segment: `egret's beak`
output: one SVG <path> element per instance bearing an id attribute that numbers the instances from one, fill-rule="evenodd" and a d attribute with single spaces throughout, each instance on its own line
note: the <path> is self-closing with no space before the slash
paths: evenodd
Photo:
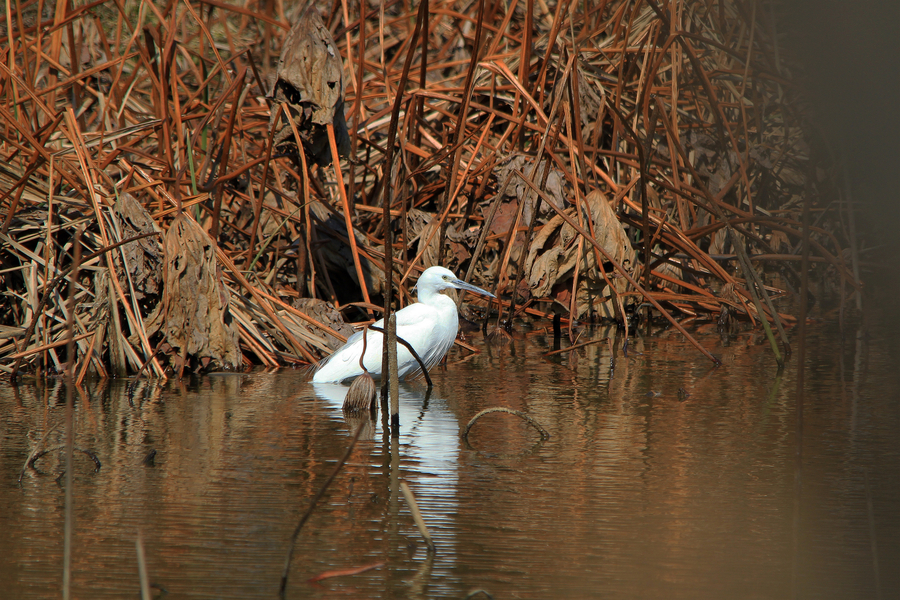
<path id="1" fill-rule="evenodd" d="M 454 287 L 458 289 L 465 290 L 492 298 L 495 298 L 495 296 L 489 292 L 483 289 L 473 285 L 465 282 L 459 279 L 456 279 L 451 282 Z"/>

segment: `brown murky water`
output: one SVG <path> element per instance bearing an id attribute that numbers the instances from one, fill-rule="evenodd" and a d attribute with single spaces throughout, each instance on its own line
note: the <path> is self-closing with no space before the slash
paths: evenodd
<path id="1" fill-rule="evenodd" d="M 742 333 L 725 347 L 712 328 L 699 329 L 699 338 L 725 361 L 715 370 L 673 331 L 634 340 L 627 358 L 619 346 L 612 374 L 606 343 L 544 359 L 552 340 L 542 331 L 519 331 L 505 344 L 470 339 L 482 352 L 434 372 L 435 388 L 429 396 L 418 382 L 402 389 L 400 443 L 393 451 L 379 421 L 366 430 L 350 460 L 302 530 L 290 573 L 289 598 L 460 598 L 478 588 L 500 598 L 900 598 L 900 351 L 886 327 L 857 340 L 855 329 L 840 336 L 835 325 L 818 322 L 809 334 L 806 397 L 799 412 L 796 399 L 796 356 L 779 377 L 771 353 L 758 334 Z M 98 472 L 84 454 L 75 455 L 74 596 L 95 599 L 140 597 L 134 538 L 143 536 L 151 582 L 167 591 L 165 598 L 275 598 L 291 532 L 347 445 L 354 427 L 339 410 L 345 388 L 313 387 L 297 372 L 207 376 L 190 382 L 142 383 L 130 400 L 123 381 L 86 387 L 77 397 L 77 447 L 95 452 L 103 466 Z M 16 483 L 30 450 L 53 425 L 43 447 L 59 446 L 63 440 L 64 386 L 0 388 L 0 595 L 4 598 L 58 598 L 61 590 L 63 534 L 62 452 L 47 453 Z M 513 415 L 488 415 L 473 428 L 468 444 L 459 438 L 463 426 L 482 408 L 500 405 L 528 412 L 553 435 L 545 442 Z M 409 482 L 437 544 L 437 555 L 429 559 L 397 482 Z M 321 573 L 384 563 L 361 574 L 308 582 Z M 141 462 L 155 449 L 153 465 Z"/>

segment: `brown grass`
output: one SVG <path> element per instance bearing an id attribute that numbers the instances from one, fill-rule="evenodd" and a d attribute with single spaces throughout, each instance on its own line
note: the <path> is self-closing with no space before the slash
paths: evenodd
<path id="1" fill-rule="evenodd" d="M 565 306 L 570 321 L 618 317 L 644 301 L 674 321 L 730 315 L 757 323 L 791 321 L 790 305 L 770 302 L 797 287 L 803 196 L 813 197 L 812 258 L 823 281 L 841 282 L 841 297 L 860 287 L 844 261 L 845 238 L 833 195 L 829 163 L 814 156 L 803 105 L 761 4 L 747 0 L 712 2 L 512 2 L 508 13 L 498 2 L 430 2 L 423 35 L 414 37 L 418 8 L 405 1 L 363 5 L 347 0 L 317 6 L 344 59 L 346 113 L 353 155 L 336 171 L 272 149 L 267 91 L 289 23 L 301 12 L 275 0 L 144 3 L 126 0 L 87 3 L 15 0 L 0 20 L 0 369 L 60 373 L 70 357 L 60 356 L 72 299 L 76 376 L 192 369 L 229 364 L 228 353 L 178 343 L 206 327 L 193 322 L 180 332 L 148 325 L 157 310 L 166 311 L 169 260 L 162 240 L 178 215 L 199 225 L 216 256 L 208 274 L 229 312 L 223 324 L 239 334 L 239 353 L 230 366 L 307 363 L 327 353 L 345 334 L 297 299 L 314 297 L 337 305 L 348 319 L 367 318 L 385 292 L 385 239 L 393 252 L 390 280 L 404 305 L 417 271 L 441 263 L 502 297 L 499 318 L 548 316 L 551 302 Z M 593 191 L 601 193 L 619 221 L 596 223 L 584 200 Z M 595 243 L 607 228 L 621 228 L 633 253 Z M 71 288 L 58 277 L 71 267 L 79 230 L 85 259 Z M 121 208 L 128 193 L 152 220 L 141 227 Z M 507 183 L 497 175 L 520 152 L 526 166 Z M 560 229 L 527 261 L 532 242 L 550 224 Z M 390 224 L 384 220 L 383 198 L 389 198 Z M 394 105 L 399 106 L 394 133 L 389 135 Z M 208 340 L 221 338 L 212 323 Z"/>

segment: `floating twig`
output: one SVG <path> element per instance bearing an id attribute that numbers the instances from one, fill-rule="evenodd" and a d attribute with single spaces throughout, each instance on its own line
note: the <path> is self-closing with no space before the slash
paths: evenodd
<path id="1" fill-rule="evenodd" d="M 435 551 L 435 545 L 433 541 L 429 530 L 421 515 L 415 498 L 411 490 L 406 482 L 401 482 L 400 485 L 404 497 L 409 505 L 411 513 L 420 533 L 424 539 L 430 553 Z"/>
<path id="2" fill-rule="evenodd" d="M 152 596 L 151 597 L 149 578 L 146 562 L 142 535 L 139 530 L 135 540 L 141 592 L 141 600 L 151 600 Z"/>
<path id="3" fill-rule="evenodd" d="M 47 454 L 56 450 L 65 449 L 67 445 L 63 444 L 48 448 L 39 452 L 34 453 L 27 461 L 27 468 L 35 468 L 35 462 Z M 97 455 L 93 451 L 75 447 L 73 447 L 73 451 L 81 452 L 93 461 L 95 466 L 95 472 L 97 472 L 101 469 L 102 465 Z"/>
<path id="4" fill-rule="evenodd" d="M 526 421 L 529 425 L 533 427 L 539 432 L 542 439 L 549 439 L 550 435 L 544 427 L 531 417 L 524 412 L 504 407 L 491 407 L 483 410 L 474 416 L 467 424 L 462 434 L 462 439 L 467 439 L 470 429 L 478 419 L 487 414 L 498 412 L 502 412 L 515 415 Z"/>
<path id="5" fill-rule="evenodd" d="M 544 356 L 547 357 L 569 351 L 574 350 L 590 345 L 597 343 L 605 342 L 609 342 L 611 338 L 605 337 L 607 338 L 601 338 L 575 344 L 566 348 L 558 349 L 544 353 Z"/>
<path id="6" fill-rule="evenodd" d="M 356 575 L 385 566 L 385 562 L 377 562 L 359 567 L 326 571 L 314 577 L 307 579 L 307 583 L 315 583 L 330 578 Z"/>

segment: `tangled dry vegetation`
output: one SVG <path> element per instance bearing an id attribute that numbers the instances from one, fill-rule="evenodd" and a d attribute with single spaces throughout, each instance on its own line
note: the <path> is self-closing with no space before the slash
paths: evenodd
<path id="1" fill-rule="evenodd" d="M 290 8 L 278 0 L 139 2 L 135 0 L 15 1 L 0 18 L 0 228 L 0 370 L 57 373 L 73 358 L 76 376 L 180 373 L 185 369 L 309 363 L 328 353 L 351 329 L 343 321 L 377 316 L 388 268 L 397 304 L 406 303 L 417 272 L 439 263 L 503 298 L 480 312 L 503 323 L 517 316 L 559 314 L 568 322 L 630 317 L 642 303 L 677 325 L 694 318 L 782 325 L 794 317 L 776 312 L 774 301 L 799 287 L 803 197 L 812 200 L 811 252 L 819 277 L 851 291 L 858 287 L 841 250 L 846 246 L 827 163 L 811 158 L 803 110 L 779 53 L 770 6 L 754 0 L 547 2 L 542 0 L 391 2 L 337 1 Z M 69 328 L 74 332 L 74 357 L 65 351 Z"/>

